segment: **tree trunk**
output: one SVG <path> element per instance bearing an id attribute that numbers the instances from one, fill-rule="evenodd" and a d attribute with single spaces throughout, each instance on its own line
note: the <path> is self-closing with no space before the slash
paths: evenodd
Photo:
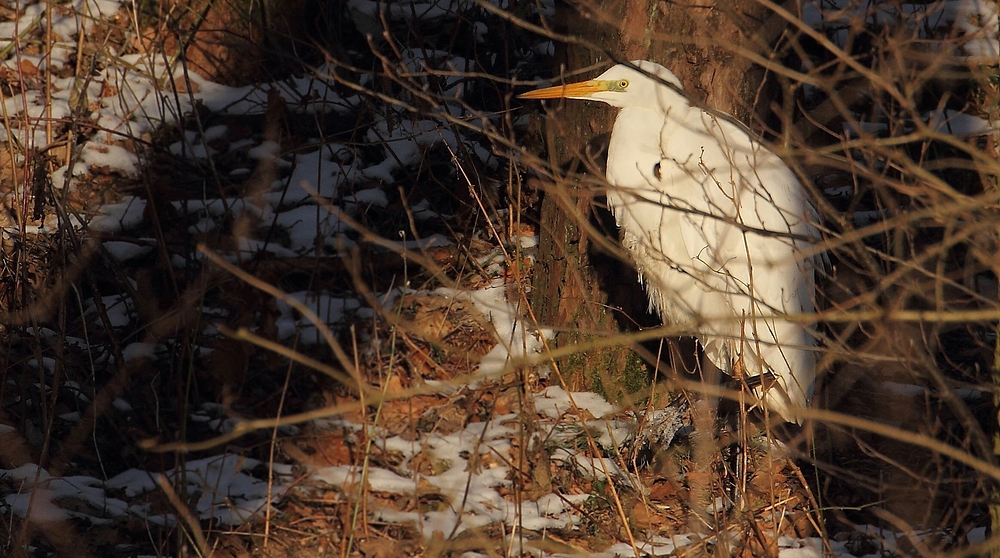
<path id="1" fill-rule="evenodd" d="M 971 67 L 971 73 L 977 85 L 977 96 L 982 116 L 988 120 L 993 131 L 992 135 L 988 136 L 983 146 L 984 156 L 993 163 L 977 169 L 986 192 L 1000 190 L 1000 118 L 1000 68 L 993 64 L 983 64 Z M 985 423 L 983 428 L 992 430 L 992 455 L 984 455 L 984 459 L 992 458 L 992 464 L 1000 464 L 1000 391 L 996 391 L 1000 383 L 1000 324 L 994 324 L 994 330 L 998 336 L 994 343 L 994 350 L 992 368 L 989 372 L 989 384 L 983 389 L 993 388 L 993 419 Z M 1000 248 L 1000 225 L 994 224 L 993 228 L 984 227 L 982 236 L 972 238 L 969 244 L 971 248 L 969 257 L 984 269 L 991 270 L 994 280 L 1000 277 L 1000 262 L 997 258 L 997 253 Z M 995 478 L 986 482 L 986 495 L 991 522 L 989 555 L 993 558 L 1000 558 L 1000 547 L 995 543 L 1000 531 L 1000 483 Z M 995 223 L 1000 222 L 994 215 Z"/>
<path id="2" fill-rule="evenodd" d="M 151 47 L 159 43 L 167 54 L 172 56 L 180 52 L 189 68 L 201 76 L 215 82 L 235 86 L 283 78 L 300 63 L 297 59 L 312 48 L 308 43 L 314 33 L 320 6 L 315 0 L 294 0 L 255 2 L 247 0 L 169 0 L 156 5 L 157 12 L 152 27 L 160 30 L 145 37 Z"/>
<path id="3" fill-rule="evenodd" d="M 996 132 L 997 124 L 1000 120 L 1000 88 L 998 78 L 998 69 L 994 66 L 981 68 L 979 79 L 984 106 L 988 108 L 986 115 L 994 129 L 994 133 L 987 146 L 988 154 L 995 160 L 1000 161 L 1000 133 Z M 995 341 L 993 367 L 990 373 L 990 380 L 994 389 L 993 398 L 994 424 L 987 426 L 993 429 L 992 441 L 993 445 L 993 464 L 1000 463 L 1000 391 L 995 390 L 1000 384 L 1000 323 L 994 327 L 998 337 Z M 991 520 L 991 533 L 994 540 L 1000 533 L 1000 487 L 995 479 L 989 483 L 989 491 L 987 495 Z M 987 267 L 991 267 L 995 278 L 1000 276 L 1000 267 L 995 256 L 996 247 L 1000 245 L 1000 225 L 992 231 L 993 237 L 992 249 L 988 246 L 981 254 L 981 260 Z M 983 169 L 983 184 L 1000 190 L 1000 175 L 995 164 L 992 169 Z M 994 545 L 990 550 L 990 557 L 1000 558 L 1000 546 Z"/>
<path id="4" fill-rule="evenodd" d="M 994 481 L 988 494 L 992 536 L 996 537 L 1000 532 L 1000 489 Z M 994 429 L 993 436 L 993 442 L 994 462 L 1000 462 L 1000 393 L 994 390 L 993 403 L 996 423 L 992 425 Z M 995 341 L 995 347 L 993 369 L 991 373 L 991 379 L 994 386 L 1000 385 L 1000 324 L 996 330 L 998 335 Z M 993 546 L 990 551 L 990 557 L 995 558 L 1000 558 L 1000 546 Z"/>
<path id="5" fill-rule="evenodd" d="M 615 113 L 608 107 L 595 103 L 568 102 L 557 108 L 546 123 L 546 142 L 555 166 L 572 166 L 571 172 L 547 189 L 542 203 L 539 260 L 534 274 L 533 303 L 538 319 L 544 324 L 558 326 L 563 332 L 556 339 L 556 346 L 580 346 L 582 351 L 560 361 L 558 365 L 570 389 L 586 389 L 601 392 L 616 400 L 638 388 L 608 389 L 623 384 L 624 370 L 631 368 L 635 379 L 644 379 L 646 375 L 630 351 L 620 347 L 586 350 L 582 348 L 596 335 L 614 334 L 619 328 L 610 309 L 608 294 L 601 289 L 598 274 L 590 262 L 592 239 L 585 221 L 592 215 L 593 193 L 573 171 L 601 167 L 600 162 L 587 157 L 585 147 L 590 139 L 610 132 Z M 607 45 L 616 45 L 618 33 L 615 28 L 584 17 L 582 12 L 567 4 L 560 3 L 554 21 L 563 23 L 556 31 Z M 560 63 L 556 73 L 594 66 L 602 57 L 600 53 L 574 45 L 559 45 L 556 58 Z M 621 3 L 612 3 L 608 10 L 621 10 Z M 578 164 L 567 163 L 575 159 Z"/>

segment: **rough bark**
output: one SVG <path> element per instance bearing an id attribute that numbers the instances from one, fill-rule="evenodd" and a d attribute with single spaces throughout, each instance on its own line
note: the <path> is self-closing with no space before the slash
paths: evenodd
<path id="1" fill-rule="evenodd" d="M 169 0 L 156 5 L 157 14 L 153 15 L 152 27 L 143 38 L 147 48 L 162 48 L 169 56 L 180 52 L 191 70 L 212 81 L 234 86 L 278 79 L 296 66 L 291 61 L 302 54 L 303 47 L 309 43 L 319 6 L 314 0 L 287 0 L 277 3 L 270 1 L 259 3 L 246 0 Z"/>
<path id="2" fill-rule="evenodd" d="M 980 82 L 985 106 L 990 108 L 987 115 L 995 130 L 996 123 L 1000 121 L 1000 88 L 996 84 L 1000 83 L 1000 70 L 996 67 L 981 68 Z M 995 479 L 989 485 L 987 496 L 991 521 L 991 530 L 994 538 L 1000 531 L 1000 487 Z M 993 430 L 992 436 L 993 464 L 1000 463 L 1000 391 L 994 391 L 993 398 L 994 424 L 989 425 Z M 1000 383 L 1000 323 L 995 327 L 998 334 L 995 341 L 993 367 L 990 373 L 990 379 L 995 389 Z M 980 259 L 991 268 L 995 276 L 1000 277 L 1000 266 L 995 257 L 995 250 L 987 249 Z M 995 169 L 983 169 L 983 183 L 1000 191 L 1000 175 L 995 174 Z M 991 157 L 1000 161 L 1000 133 L 995 133 L 988 145 L 988 152 Z M 1000 246 L 1000 225 L 992 231 L 994 246 Z M 1000 558 L 1000 546 L 994 546 L 990 550 L 990 557 Z"/>
<path id="3" fill-rule="evenodd" d="M 598 287 L 598 277 L 590 262 L 589 250 L 593 240 L 580 220 L 591 214 L 592 194 L 572 171 L 556 184 L 547 185 L 541 211 L 540 250 L 533 289 L 533 307 L 540 322 L 565 328 L 556 340 L 556 346 L 583 345 L 595 334 L 613 334 L 618 329 L 613 314 L 609 312 L 607 294 Z M 577 171 L 592 165 L 581 160 L 586 143 L 590 138 L 609 131 L 614 115 L 610 108 L 590 103 L 566 103 L 554 109 L 546 129 L 547 142 L 552 162 L 567 164 Z M 619 348 L 580 352 L 557 363 L 570 389 L 593 389 L 607 393 L 610 379 L 627 367 L 629 353 Z M 579 11 L 566 4 L 559 4 L 555 19 L 558 32 L 582 37 L 605 44 L 614 44 L 616 29 L 584 18 Z M 580 47 L 562 45 L 556 52 L 560 67 L 555 71 L 590 67 L 598 61 L 599 53 Z M 577 158 L 577 164 L 568 163 Z"/>
<path id="4" fill-rule="evenodd" d="M 1000 533 L 1000 488 L 993 482 L 987 495 L 990 501 L 989 509 L 991 520 L 991 533 Z M 994 391 L 993 402 L 996 423 L 992 425 L 994 429 L 993 436 L 993 453 L 994 463 L 1000 462 L 1000 395 Z M 995 342 L 995 348 L 993 368 L 991 372 L 991 380 L 994 385 L 1000 385 L 1000 325 L 997 329 L 998 336 Z M 995 558 L 1000 558 L 1000 547 L 993 546 L 990 551 L 990 557 Z"/>

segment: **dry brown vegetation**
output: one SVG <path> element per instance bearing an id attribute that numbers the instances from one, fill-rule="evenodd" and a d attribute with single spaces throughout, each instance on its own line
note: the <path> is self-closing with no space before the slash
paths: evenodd
<path id="1" fill-rule="evenodd" d="M 599 175 L 567 188 L 567 169 L 588 165 L 549 159 L 545 135 L 559 137 L 556 112 L 546 133 L 536 106 L 518 106 L 512 96 L 523 81 L 556 74 L 551 15 L 528 0 L 498 10 L 489 2 L 290 3 L 272 20 L 226 4 L 146 3 L 97 18 L 93 32 L 55 41 L 54 15 L 74 15 L 71 4 L 41 3 L 45 15 L 4 48 L 0 93 L 27 106 L 29 91 L 43 108 L 29 114 L 11 104 L 2 115 L 5 130 L 32 130 L 30 146 L 8 134 L 0 153 L 3 335 L 0 436 L 0 494 L 21 495 L 38 514 L 56 506 L 77 513 L 26 517 L 3 499 L 2 554 L 14 556 L 457 556 L 586 555 L 611 549 L 635 554 L 650 540 L 680 555 L 772 556 L 808 537 L 818 552 L 925 556 L 964 552 L 996 503 L 994 350 L 998 315 L 996 146 L 997 88 L 994 13 L 961 12 L 956 2 L 850 4 L 812 21 L 764 1 L 788 30 L 759 60 L 773 99 L 750 124 L 796 168 L 821 211 L 830 271 L 819 286 L 824 380 L 803 428 L 769 424 L 737 405 L 724 406 L 717 424 L 691 432 L 689 416 L 670 447 L 625 442 L 645 411 L 695 401 L 704 393 L 739 399 L 738 391 L 703 384 L 689 372 L 694 349 L 677 338 L 680 326 L 645 327 L 567 345 L 574 323 L 539 323 L 530 290 L 540 255 L 532 239 L 552 232 L 539 207 L 543 196 L 562 197 L 576 224 L 604 237 L 592 243 L 622 270 L 609 284 L 633 300 L 642 296 L 603 212 Z M 139 495 L 102 485 L 101 489 L 142 511 L 113 515 L 82 496 L 53 498 L 10 471 L 35 463 L 53 477 L 109 479 L 132 468 L 159 474 L 220 454 L 255 461 L 246 473 L 273 488 L 274 503 L 250 521 L 228 525 L 199 507 L 208 491 L 176 476 Z M 603 395 L 624 394 L 614 415 L 595 417 L 584 394 L 556 412 L 545 406 L 566 383 L 560 365 L 598 347 L 614 345 L 638 354 Z M 153 126 L 122 135 L 94 115 L 129 98 L 137 84 L 105 78 L 108 67 L 151 72 L 146 60 L 170 63 L 154 81 L 157 95 L 189 109 Z M 487 521 L 475 498 L 490 490 L 520 511 L 547 497 L 573 522 L 536 527 L 524 510 L 510 521 Z M 233 85 L 270 82 L 244 114 L 192 99 L 210 89 L 195 73 Z M 79 226 L 121 199 L 142 200 L 142 214 L 120 229 Z M 136 173 L 87 157 L 84 143 L 99 137 L 106 152 L 120 147 L 139 156 Z M 515 355 L 483 378 L 479 364 L 500 341 Z M 328 85 L 291 99 L 279 87 L 310 75 Z M 652 326 L 656 320 L 625 304 L 611 308 L 623 323 Z M 413 483 L 413 490 L 389 490 L 370 476 L 390 471 Z M 354 466 L 342 484 L 320 482 L 312 472 Z M 55 170 L 81 161 L 88 169 L 71 188 Z M 458 291 L 484 293 L 491 286 L 504 294 L 489 307 Z M 426 527 L 447 511 L 459 518 L 449 533 Z M 70 89 L 67 114 L 45 113 L 64 88 Z M 653 35 L 653 41 L 682 54 L 686 38 Z M 4 3 L 0 22 L 16 22 L 28 9 Z M 103 244 L 118 241 L 144 249 L 128 259 Z M 451 493 L 441 478 L 461 472 L 466 491 Z M 70 52 L 66 64 L 44 62 L 57 43 Z M 505 471 L 504 481 L 485 487 L 475 483 L 491 471 Z M 337 187 L 301 193 L 302 178 Z M 350 105 L 316 108 L 326 92 Z M 178 518 L 174 526 L 155 523 L 162 513 Z M 314 235 L 293 227 L 314 218 Z M 277 158 L 254 151 L 269 141 Z M 465 443 L 455 457 L 439 447 Z M 528 326 L 512 330 L 506 312 Z M 432 237 L 451 243 L 403 244 Z"/>

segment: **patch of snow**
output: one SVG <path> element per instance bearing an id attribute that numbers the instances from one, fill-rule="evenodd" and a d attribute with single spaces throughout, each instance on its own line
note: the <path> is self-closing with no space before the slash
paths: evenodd
<path id="1" fill-rule="evenodd" d="M 206 233 L 216 229 L 218 226 L 218 220 L 215 218 L 206 216 L 201 218 L 193 224 L 188 227 L 187 231 L 193 235 Z"/>
<path id="2" fill-rule="evenodd" d="M 284 492 L 285 486 L 280 483 L 275 483 L 269 497 L 268 481 L 248 475 L 243 472 L 257 467 L 262 464 L 257 460 L 236 455 L 225 455 L 190 461 L 185 464 L 183 469 L 177 468 L 167 472 L 166 476 L 172 484 L 183 478 L 188 485 L 189 494 L 201 494 L 193 509 L 201 519 L 215 519 L 227 525 L 239 525 L 265 512 L 272 499 Z"/>
<path id="3" fill-rule="evenodd" d="M 480 362 L 479 374 L 484 377 L 492 377 L 504 373 L 511 359 L 541 352 L 545 347 L 543 339 L 553 337 L 553 332 L 549 330 L 525 331 L 523 323 L 518 317 L 520 313 L 514 305 L 506 300 L 507 286 L 502 278 L 493 281 L 483 289 L 466 293 L 455 293 L 445 289 L 439 289 L 435 292 L 448 296 L 466 296 L 470 298 L 479 312 L 493 325 L 500 343 L 491 350 Z"/>
<path id="4" fill-rule="evenodd" d="M 121 412 L 131 412 L 133 409 L 131 405 L 126 401 L 119 397 L 115 397 L 112 402 L 112 406 L 117 410 Z"/>
<path id="5" fill-rule="evenodd" d="M 392 174 L 396 170 L 410 166 L 419 162 L 425 149 L 444 142 L 455 149 L 459 141 L 450 129 L 442 128 L 441 124 L 430 120 L 419 120 L 415 121 L 405 120 L 391 124 L 383 118 L 376 121 L 368 131 L 366 137 L 371 143 L 382 146 L 386 156 L 383 162 L 363 168 L 360 173 L 368 179 L 381 181 L 390 185 L 395 181 Z"/>
<path id="6" fill-rule="evenodd" d="M 153 247 L 146 245 L 141 245 L 130 242 L 116 241 L 104 241 L 101 246 L 115 259 L 120 262 L 124 262 L 146 254 L 152 251 Z"/>
<path id="7" fill-rule="evenodd" d="M 692 545 L 695 541 L 694 537 L 685 534 L 670 537 L 654 536 L 648 541 L 636 541 L 636 546 L 644 556 L 673 556 L 681 548 Z M 627 543 L 617 543 L 606 550 L 590 555 L 596 558 L 623 558 L 636 556 L 632 546 Z"/>
<path id="8" fill-rule="evenodd" d="M 423 250 L 436 247 L 448 246 L 453 244 L 452 240 L 446 236 L 439 234 L 434 234 L 424 238 L 404 241 L 391 241 L 383 240 L 383 243 L 396 247 L 396 251 L 400 252 L 404 250 Z"/>
<path id="9" fill-rule="evenodd" d="M 244 238 L 238 238 L 239 248 L 242 257 L 238 257 L 235 253 L 230 253 L 225 256 L 230 263 L 238 263 L 246 258 L 255 256 L 260 253 L 267 253 L 273 256 L 281 258 L 292 258 L 301 255 L 301 253 L 292 251 L 272 241 Z"/>
<path id="10" fill-rule="evenodd" d="M 146 206 L 146 201 L 133 196 L 125 196 L 121 202 L 102 206 L 99 213 L 90 221 L 89 226 L 92 231 L 111 233 L 117 232 L 134 227 L 141 223 Z"/>
<path id="11" fill-rule="evenodd" d="M 536 411 L 551 418 L 558 418 L 567 413 L 572 413 L 576 409 L 588 412 L 595 418 L 601 418 L 616 413 L 617 409 L 598 394 L 591 392 L 576 392 L 568 393 L 559 386 L 549 386 L 541 392 L 534 395 L 534 403 Z M 572 406 L 574 401 L 577 407 Z"/>
<path id="12" fill-rule="evenodd" d="M 302 254 L 315 253 L 317 246 L 328 246 L 335 248 L 335 241 L 338 233 L 346 232 L 349 227 L 339 218 L 339 212 L 333 212 L 328 207 L 317 205 L 305 205 L 283 211 L 276 216 L 276 224 L 285 229 L 288 236 L 288 249 L 295 254 Z"/>
<path id="13" fill-rule="evenodd" d="M 105 484 L 109 489 L 124 492 L 126 496 L 131 498 L 153 490 L 157 487 L 154 475 L 148 472 L 133 468 L 125 471 L 108 480 Z"/>
<path id="14" fill-rule="evenodd" d="M 122 350 L 123 359 L 127 362 L 143 357 L 155 360 L 155 352 L 157 345 L 153 343 L 136 342 L 128 345 Z"/>
<path id="15" fill-rule="evenodd" d="M 58 506 L 56 501 L 70 499 L 85 503 L 113 517 L 122 516 L 129 507 L 123 500 L 108 497 L 103 483 L 97 479 L 84 476 L 53 477 L 46 471 L 33 464 L 28 464 L 16 469 L 0 471 L 0 475 L 14 481 L 19 481 L 19 492 L 7 496 L 3 499 L 15 514 L 23 518 L 28 516 L 30 507 L 30 516 L 32 521 L 45 522 L 66 520 L 73 514 Z"/>
<path id="16" fill-rule="evenodd" d="M 203 142 L 197 142 L 191 143 L 179 141 L 173 143 L 168 147 L 168 151 L 175 156 L 181 156 L 197 160 L 207 159 L 216 155 L 216 151 Z"/>
<path id="17" fill-rule="evenodd" d="M 636 422 L 633 420 L 596 420 L 586 422 L 587 428 L 594 433 L 595 439 L 600 446 L 606 448 L 615 448 L 620 446 L 628 438 L 630 434 L 636 430 Z"/>
<path id="18" fill-rule="evenodd" d="M 963 137 L 970 137 L 986 135 L 994 132 L 993 126 L 987 120 L 974 115 L 959 112 L 947 109 L 927 112 L 924 117 L 928 125 L 933 131 Z"/>
<path id="19" fill-rule="evenodd" d="M 473 5 L 472 0 L 436 0 L 414 1 L 387 4 L 376 0 L 347 0 L 347 5 L 350 12 L 354 12 L 354 17 L 360 15 L 375 21 L 380 21 L 381 10 L 385 10 L 387 18 L 404 21 L 420 20 L 425 21 L 451 16 L 464 5 L 468 7 Z"/>
<path id="20" fill-rule="evenodd" d="M 131 322 L 132 306 L 131 299 L 125 294 L 100 297 L 100 304 L 105 312 L 110 326 L 116 328 L 125 327 Z M 94 315 L 99 314 L 100 310 L 98 303 L 94 298 L 87 301 L 84 311 L 84 315 Z"/>
<path id="21" fill-rule="evenodd" d="M 382 208 L 386 208 L 389 202 L 387 196 L 384 191 L 378 188 L 370 188 L 359 191 L 353 195 L 345 196 L 343 200 L 348 208 L 352 205 L 357 206 L 372 206 Z"/>
<path id="22" fill-rule="evenodd" d="M 268 161 L 277 159 L 281 151 L 280 145 L 274 141 L 268 140 L 248 150 L 246 155 L 251 159 L 261 161 Z"/>
<path id="23" fill-rule="evenodd" d="M 218 125 L 212 126 L 204 130 L 203 139 L 207 142 L 213 141 L 226 138 L 229 133 L 229 127 L 225 125 Z"/>
<path id="24" fill-rule="evenodd" d="M 532 236 L 527 236 L 518 235 L 511 237 L 511 241 L 518 246 L 523 249 L 531 249 L 537 247 L 539 243 L 539 236 L 536 235 Z"/>
<path id="25" fill-rule="evenodd" d="M 287 489 L 284 484 L 290 477 L 280 475 L 269 494 L 266 480 L 254 477 L 243 472 L 262 466 L 260 461 L 236 455 L 224 455 L 189 461 L 182 468 L 178 467 L 167 472 L 166 477 L 171 484 L 176 484 L 182 477 L 187 484 L 187 493 L 199 495 L 193 510 L 200 519 L 216 519 L 227 525 L 238 525 L 262 513 L 271 502 Z M 108 489 L 123 491 L 127 497 L 135 497 L 157 489 L 156 479 L 161 474 L 152 474 L 136 469 L 130 469 L 110 479 L 104 484 Z M 127 509 L 132 514 L 158 524 L 169 525 L 174 522 L 171 516 L 156 516 L 137 506 L 132 506 Z"/>
<path id="26" fill-rule="evenodd" d="M 391 471 L 373 466 L 367 473 L 367 485 L 371 491 L 404 495 L 416 493 L 417 485 L 413 479 L 403 477 Z M 342 465 L 321 468 L 311 472 L 312 479 L 336 486 L 347 486 L 359 483 L 362 477 L 362 471 L 357 467 Z"/>
<path id="27" fill-rule="evenodd" d="M 966 536 L 969 543 L 974 545 L 979 544 L 985 543 L 987 539 L 986 527 L 975 527 L 977 528 L 970 529 Z"/>
<path id="28" fill-rule="evenodd" d="M 50 357 L 43 357 L 40 363 L 38 359 L 32 358 L 27 361 L 27 365 L 39 368 L 43 368 L 49 372 L 55 372 L 56 363 L 55 359 Z"/>
<path id="29" fill-rule="evenodd" d="M 962 47 L 970 56 L 995 58 L 1000 55 L 1000 23 L 998 23 L 998 7 L 996 3 L 990 0 L 961 0 L 958 4 L 958 12 L 955 19 L 955 26 L 964 33 Z"/>
<path id="30" fill-rule="evenodd" d="M 360 175 L 354 167 L 330 160 L 323 150 L 297 155 L 291 177 L 277 181 L 271 186 L 275 191 L 266 195 L 274 207 L 280 204 L 295 204 L 313 200 L 317 197 L 327 200 L 334 198 L 338 193 L 340 185 L 346 182 L 356 182 Z"/>
<path id="31" fill-rule="evenodd" d="M 237 87 L 230 87 L 210 82 L 192 73 L 192 80 L 200 86 L 197 96 L 211 112 L 242 115 L 263 114 L 268 105 L 268 95 L 271 90 L 277 93 L 286 103 L 288 109 L 296 112 L 322 114 L 331 112 L 344 113 L 353 109 L 360 101 L 357 97 L 343 97 L 334 89 L 331 68 L 321 67 L 311 75 L 290 78 L 283 81 Z"/>
<path id="32" fill-rule="evenodd" d="M 355 298 L 336 296 L 326 293 L 313 293 L 306 291 L 288 293 L 288 296 L 302 303 L 318 317 L 320 324 L 330 326 L 343 322 L 349 314 L 361 307 L 361 302 Z M 304 344 L 313 345 L 325 342 L 324 338 L 317 325 L 300 316 L 296 310 L 284 301 L 280 299 L 276 301 L 281 317 L 276 320 L 279 339 L 287 339 L 299 331 L 299 341 Z"/>

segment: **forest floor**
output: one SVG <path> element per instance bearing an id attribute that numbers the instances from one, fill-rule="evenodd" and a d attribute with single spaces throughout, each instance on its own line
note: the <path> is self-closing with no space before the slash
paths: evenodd
<path id="1" fill-rule="evenodd" d="M 839 521 L 833 534 L 815 494 L 816 474 L 794 458 L 806 435 L 793 427 L 778 437 L 743 415 L 732 427 L 706 436 L 693 427 L 687 398 L 655 382 L 634 406 L 614 405 L 595 392 L 567 392 L 559 368 L 544 354 L 556 332 L 533 326 L 528 300 L 540 229 L 516 193 L 525 173 L 510 150 L 529 130 L 529 110 L 510 108 L 510 79 L 530 80 L 548 72 L 552 46 L 469 2 L 450 12 L 430 3 L 390 3 L 384 21 L 392 30 L 405 27 L 422 42 L 400 45 L 390 36 L 374 56 L 361 28 L 378 20 L 377 2 L 353 1 L 342 17 L 341 54 L 251 85 L 224 86 L 174 63 L 161 28 L 145 27 L 115 0 L 79 0 L 61 4 L 23 2 L 0 10 L 6 57 L 0 69 L 8 144 L 3 151 L 5 273 L 0 291 L 7 309 L 0 435 L 0 486 L 7 556 L 86 556 L 494 556 L 779 555 L 784 557 L 910 554 L 914 548 L 982 541 L 986 531 L 973 523 L 948 543 L 923 532 Z M 668 441 L 652 449 L 634 441 L 641 424 L 663 408 L 677 409 Z M 501 47 L 519 62 L 504 67 L 495 55 Z"/>

